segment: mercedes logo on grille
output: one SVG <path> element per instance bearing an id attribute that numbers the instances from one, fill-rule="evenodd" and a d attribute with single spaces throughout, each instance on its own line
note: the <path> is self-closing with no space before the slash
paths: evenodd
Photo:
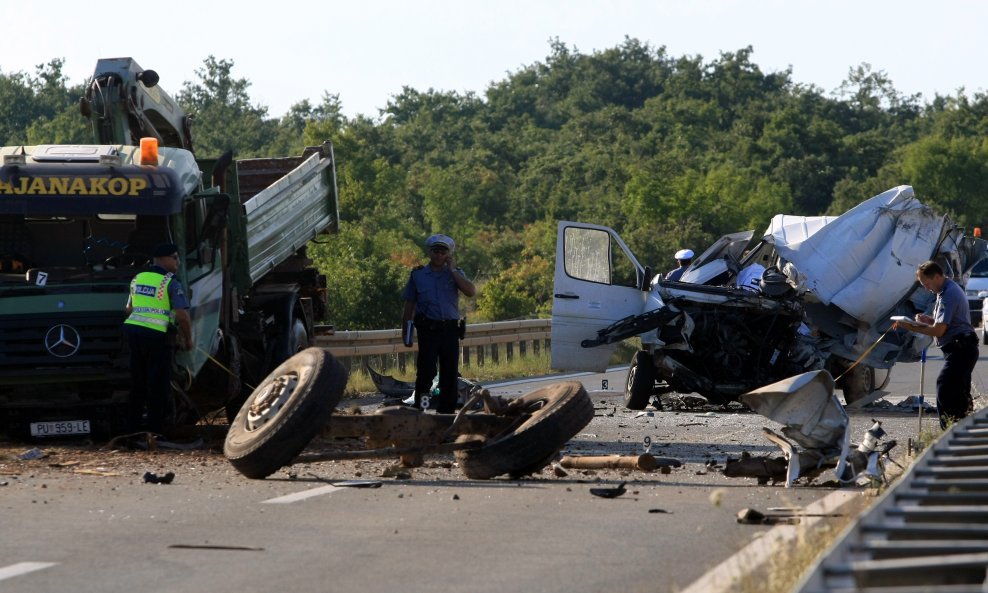
<path id="1" fill-rule="evenodd" d="M 53 356 L 62 358 L 71 356 L 77 353 L 81 344 L 81 338 L 79 332 L 70 325 L 60 324 L 51 327 L 46 333 L 44 341 L 46 350 Z"/>

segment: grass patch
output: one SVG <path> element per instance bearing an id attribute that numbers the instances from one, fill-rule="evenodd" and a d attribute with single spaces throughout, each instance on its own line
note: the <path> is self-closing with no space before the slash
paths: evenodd
<path id="1" fill-rule="evenodd" d="M 743 593 L 788 593 L 799 583 L 807 572 L 814 567 L 819 557 L 833 545 L 843 531 L 854 521 L 855 517 L 849 514 L 819 522 L 810 527 L 799 527 L 794 541 L 777 541 L 773 543 L 774 552 L 762 568 L 748 575 L 741 580 L 739 591 Z"/>

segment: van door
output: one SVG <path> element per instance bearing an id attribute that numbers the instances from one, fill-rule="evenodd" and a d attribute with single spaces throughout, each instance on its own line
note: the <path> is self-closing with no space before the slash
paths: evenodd
<path id="1" fill-rule="evenodd" d="M 617 344 L 603 345 L 584 349 L 580 342 L 597 337 L 597 331 L 620 319 L 642 313 L 647 299 L 649 278 L 645 278 L 645 271 L 618 235 L 611 228 L 583 223 L 560 221 L 557 230 L 557 239 L 551 338 L 551 366 L 559 370 L 600 372 L 605 370 Z"/>

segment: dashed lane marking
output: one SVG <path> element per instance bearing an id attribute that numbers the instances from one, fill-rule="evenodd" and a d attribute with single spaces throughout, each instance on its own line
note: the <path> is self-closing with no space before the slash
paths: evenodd
<path id="1" fill-rule="evenodd" d="M 9 579 L 36 571 L 54 566 L 58 563 L 44 562 L 22 562 L 4 567 L 0 567 L 0 580 Z"/>
<path id="2" fill-rule="evenodd" d="M 273 504 L 287 504 L 330 493 L 343 489 L 339 487 L 331 485 L 327 485 L 316 488 L 278 497 L 262 501 L 262 503 Z"/>

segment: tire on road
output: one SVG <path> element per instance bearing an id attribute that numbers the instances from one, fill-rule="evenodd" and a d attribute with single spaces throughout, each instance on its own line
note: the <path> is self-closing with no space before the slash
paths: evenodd
<path id="1" fill-rule="evenodd" d="M 464 474 L 470 479 L 489 479 L 505 473 L 517 478 L 538 471 L 547 465 L 560 448 L 588 424 L 595 415 L 592 401 L 581 383 L 572 381 L 553 384 L 529 393 L 514 402 L 521 412 L 518 421 L 501 433 L 490 438 L 478 449 L 456 451 L 455 455 Z"/>
<path id="2" fill-rule="evenodd" d="M 265 478 L 292 461 L 324 427 L 342 396 L 347 380 L 347 373 L 344 367 L 327 352 L 319 348 L 308 348 L 289 358 L 268 375 L 249 396 L 231 424 L 224 443 L 224 454 L 234 467 L 248 478 L 257 479 Z"/>
<path id="3" fill-rule="evenodd" d="M 624 403 L 626 408 L 632 410 L 643 410 L 649 403 L 653 394 L 656 375 L 655 367 L 650 354 L 644 350 L 640 350 L 634 354 L 629 367 L 624 389 Z"/>

